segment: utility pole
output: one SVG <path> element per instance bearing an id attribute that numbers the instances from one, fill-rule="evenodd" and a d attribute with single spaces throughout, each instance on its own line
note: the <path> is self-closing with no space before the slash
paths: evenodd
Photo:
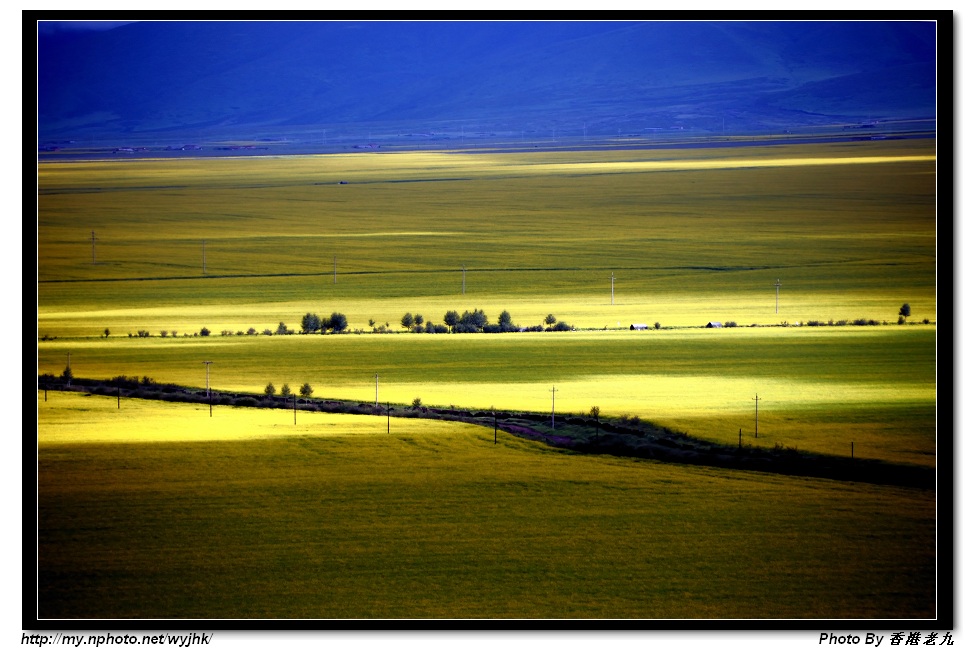
<path id="1" fill-rule="evenodd" d="M 775 311 L 776 315 L 778 313 L 779 301 L 779 289 L 781 285 L 780 281 L 778 278 L 774 286 L 775 286 L 776 292 Z"/>
<path id="2" fill-rule="evenodd" d="M 294 425 L 296 425 L 296 403 L 297 395 L 293 395 L 293 407 L 294 421 Z"/>
<path id="3" fill-rule="evenodd" d="M 555 394 L 557 390 L 554 385 L 551 390 L 552 394 L 552 416 L 551 414 L 552 420 L 551 419 L 552 425 L 551 424 L 553 431 L 555 428 Z"/>
<path id="4" fill-rule="evenodd" d="M 758 403 L 760 399 L 756 392 L 756 396 L 752 399 L 755 401 L 755 438 L 758 438 Z"/>
<path id="5" fill-rule="evenodd" d="M 462 295 L 466 295 L 466 266 L 462 266 Z"/>
<path id="6" fill-rule="evenodd" d="M 493 405 L 491 408 L 494 421 L 494 444 L 497 445 L 497 415 Z"/>
<path id="7" fill-rule="evenodd" d="M 206 241 L 205 238 L 202 242 L 202 256 L 203 270 L 203 274 L 206 275 Z"/>
<path id="8" fill-rule="evenodd" d="M 209 379 L 210 369 L 210 365 L 212 361 L 206 360 L 202 363 L 206 365 L 206 386 L 207 396 L 209 399 L 210 393 Z"/>
<path id="9" fill-rule="evenodd" d="M 91 231 L 92 258 L 92 265 L 96 264 L 96 259 L 95 244 L 96 240 L 95 231 Z"/>
<path id="10" fill-rule="evenodd" d="M 375 391 L 376 396 L 375 399 L 375 404 L 378 409 L 379 403 L 378 397 L 379 387 L 379 376 L 377 372 L 375 375 L 376 388 Z"/>
<path id="11" fill-rule="evenodd" d="M 387 402 L 387 433 L 389 436 L 390 432 L 390 409 L 389 402 Z"/>
<path id="12" fill-rule="evenodd" d="M 333 256 L 333 284 L 337 284 L 337 256 Z"/>
<path id="13" fill-rule="evenodd" d="M 615 305 L 615 273 L 611 273 L 611 305 Z"/>

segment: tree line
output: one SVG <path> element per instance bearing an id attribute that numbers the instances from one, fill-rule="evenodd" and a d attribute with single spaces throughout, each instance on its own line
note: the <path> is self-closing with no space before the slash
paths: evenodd
<path id="1" fill-rule="evenodd" d="M 510 312 L 504 309 L 493 323 L 482 309 L 466 310 L 461 314 L 454 310 L 450 310 L 445 313 L 442 324 L 425 321 L 421 314 L 405 313 L 401 319 L 400 325 L 409 332 L 420 333 L 501 333 L 531 331 L 567 331 L 575 329 L 563 321 L 558 321 L 554 315 L 550 314 L 544 319 L 544 325 L 535 325 L 527 327 L 522 327 L 514 323 Z"/>

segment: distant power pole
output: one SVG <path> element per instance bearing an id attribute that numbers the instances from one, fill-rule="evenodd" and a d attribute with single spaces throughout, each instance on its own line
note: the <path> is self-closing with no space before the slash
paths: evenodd
<path id="1" fill-rule="evenodd" d="M 758 438 L 758 403 L 760 399 L 756 392 L 756 396 L 752 399 L 755 401 L 755 438 Z"/>
<path id="2" fill-rule="evenodd" d="M 615 305 L 615 273 L 611 273 L 611 305 Z"/>
<path id="3" fill-rule="evenodd" d="M 333 255 L 333 284 L 337 284 L 337 257 Z"/>
<path id="4" fill-rule="evenodd" d="M 206 275 L 206 242 L 205 238 L 202 242 L 202 266 L 203 274 Z"/>
<path id="5" fill-rule="evenodd" d="M 375 375 L 375 381 L 376 385 L 375 392 L 375 404 L 377 408 L 379 405 L 378 395 L 379 389 L 379 376 L 377 372 Z"/>
<path id="6" fill-rule="evenodd" d="M 95 231 L 91 231 L 91 235 L 92 257 L 92 265 L 96 264 L 96 257 L 95 244 L 96 240 Z"/>
<path id="7" fill-rule="evenodd" d="M 202 363 L 206 364 L 207 376 L 207 396 L 209 407 L 209 415 L 212 419 L 212 396 L 210 391 L 209 382 L 209 368 L 212 361 L 205 361 Z"/>
<path id="8" fill-rule="evenodd" d="M 497 445 L 497 415 L 494 407 L 492 404 L 491 409 L 494 421 L 494 444 Z"/>
<path id="9" fill-rule="evenodd" d="M 778 278 L 774 286 L 775 286 L 776 292 L 775 311 L 776 315 L 778 313 L 779 301 L 779 289 L 781 285 L 780 281 Z"/>
<path id="10" fill-rule="evenodd" d="M 210 398 L 210 388 L 209 381 L 210 369 L 210 365 L 213 362 L 206 360 L 202 363 L 206 365 L 206 385 L 207 397 Z"/>
<path id="11" fill-rule="evenodd" d="M 554 385 L 552 389 L 551 388 L 552 396 L 552 425 L 553 431 L 555 428 L 555 394 L 557 390 Z"/>
<path id="12" fill-rule="evenodd" d="M 466 266 L 462 266 L 462 295 L 466 295 Z"/>

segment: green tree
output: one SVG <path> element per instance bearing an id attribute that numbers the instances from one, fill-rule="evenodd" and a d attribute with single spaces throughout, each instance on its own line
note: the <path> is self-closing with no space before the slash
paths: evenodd
<path id="1" fill-rule="evenodd" d="M 555 324 L 557 321 L 556 317 L 552 314 L 550 313 L 545 317 L 544 322 L 545 324 L 550 326 Z"/>
<path id="2" fill-rule="evenodd" d="M 301 396 L 307 398 L 311 396 L 313 392 L 313 388 L 310 384 L 306 382 L 300 388 L 299 392 Z"/>
<path id="3" fill-rule="evenodd" d="M 210 331 L 208 328 L 204 327 L 199 331 L 200 336 L 208 336 L 210 335 Z"/>
<path id="4" fill-rule="evenodd" d="M 899 315 L 905 318 L 910 317 L 911 313 L 911 308 L 908 303 L 904 303 L 901 307 L 899 311 Z"/>
<path id="5" fill-rule="evenodd" d="M 271 397 L 275 395 L 276 389 L 273 383 L 269 382 L 265 388 L 264 393 L 267 397 Z"/>
<path id="6" fill-rule="evenodd" d="M 413 321 L 414 325 L 418 326 L 422 326 L 424 322 L 424 317 L 420 314 L 418 313 L 413 315 Z"/>
<path id="7" fill-rule="evenodd" d="M 110 330 L 107 328 L 105 328 L 104 333 L 104 337 L 107 338 L 108 338 L 110 334 Z"/>
<path id="8" fill-rule="evenodd" d="M 328 321 L 328 325 L 333 333 L 340 333 L 348 328 L 348 322 L 345 315 L 337 312 L 333 312 Z"/>
<path id="9" fill-rule="evenodd" d="M 446 312 L 444 318 L 444 322 L 452 331 L 455 326 L 459 322 L 460 316 L 457 311 L 451 310 Z"/>
<path id="10" fill-rule="evenodd" d="M 62 381 L 64 381 L 66 385 L 70 386 L 71 381 L 73 378 L 73 373 L 71 370 L 70 366 L 66 366 L 65 370 L 62 373 L 60 377 Z"/>
<path id="11" fill-rule="evenodd" d="M 513 322 L 511 315 L 507 310 L 503 310 L 499 316 L 498 320 L 498 324 L 502 332 L 509 332 L 517 330 L 517 326 Z"/>
<path id="12" fill-rule="evenodd" d="M 405 313 L 401 320 L 401 326 L 408 330 L 413 327 L 414 321 L 414 316 L 410 313 Z"/>
<path id="13" fill-rule="evenodd" d="M 282 387 L 280 392 L 283 397 L 290 397 L 292 394 L 290 387 L 288 383 L 283 383 Z"/>
<path id="14" fill-rule="evenodd" d="M 293 334 L 293 330 L 289 330 L 283 322 L 279 322 L 276 332 L 276 334 L 280 335 Z"/>
<path id="15" fill-rule="evenodd" d="M 306 334 L 318 331 L 322 326 L 320 317 L 317 314 L 307 313 L 301 320 L 301 333 Z"/>

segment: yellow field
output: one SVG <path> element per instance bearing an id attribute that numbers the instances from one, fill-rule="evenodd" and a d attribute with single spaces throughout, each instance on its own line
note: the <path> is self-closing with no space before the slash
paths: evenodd
<path id="1" fill-rule="evenodd" d="M 369 416 L 276 410 L 245 408 L 217 408 L 217 417 L 210 416 L 208 405 L 179 404 L 135 399 L 114 400 L 103 396 L 86 396 L 75 393 L 50 393 L 45 403 L 42 390 L 38 395 L 38 446 L 103 443 L 153 443 L 218 441 L 228 442 L 251 439 L 277 439 L 285 436 L 328 435 L 352 436 L 386 434 L 387 419 Z M 465 424 L 397 418 L 395 430 L 400 434 L 421 430 L 426 435 L 435 436 L 466 433 L 470 428 L 483 432 L 483 428 Z"/>
<path id="2" fill-rule="evenodd" d="M 546 411 L 557 383 L 556 410 L 579 413 L 597 405 L 608 415 L 635 415 L 703 437 L 731 443 L 754 429 L 752 396 L 761 395 L 758 443 L 845 454 L 853 441 L 866 457 L 933 464 L 936 433 L 936 338 L 937 304 L 936 159 L 933 139 L 738 148 L 510 153 L 409 153 L 44 163 L 38 173 L 38 371 L 60 375 L 70 354 L 76 375 L 102 378 L 124 374 L 201 387 L 203 359 L 213 359 L 213 384 L 222 390 L 260 392 L 267 383 L 313 384 L 318 395 L 372 402 L 379 372 L 383 400 Z M 483 309 L 492 321 L 505 309 L 519 326 L 539 325 L 548 313 L 578 328 L 627 330 L 631 323 L 661 324 L 661 331 L 506 335 L 498 339 L 422 335 L 321 337 L 245 336 L 249 329 L 297 328 L 304 313 L 345 313 L 351 330 L 400 329 L 399 320 L 407 311 L 439 324 L 448 310 Z M 868 319 L 894 324 L 903 303 L 911 304 L 911 327 L 794 328 L 797 323 Z M 699 330 L 709 320 L 740 325 L 718 332 Z M 92 263 L 91 231 L 96 231 L 96 262 Z M 790 328 L 748 328 L 787 323 Z M 142 329 L 152 338 L 129 338 Z M 193 337 L 206 326 L 211 337 Z"/>
<path id="3" fill-rule="evenodd" d="M 200 407 L 124 399 L 119 410 L 113 398 L 51 392 L 46 403 L 39 393 L 38 504 L 39 614 L 41 618 L 227 619 L 522 618 L 557 619 L 811 619 L 928 618 L 946 604 L 935 602 L 935 492 L 569 453 L 501 433 L 496 446 L 490 428 L 393 418 L 388 436 L 384 419 L 299 413 L 296 427 L 289 411 L 220 408 L 212 418 Z"/>

